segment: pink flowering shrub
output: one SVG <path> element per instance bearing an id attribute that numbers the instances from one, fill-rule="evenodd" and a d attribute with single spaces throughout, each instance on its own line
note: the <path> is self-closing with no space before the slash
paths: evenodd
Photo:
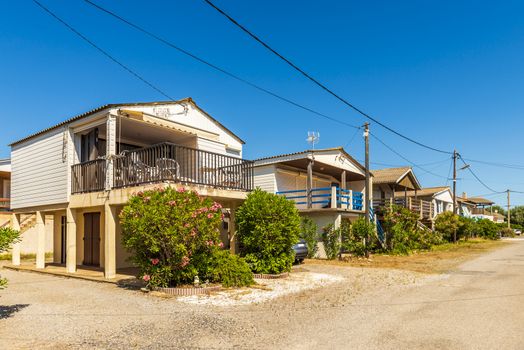
<path id="1" fill-rule="evenodd" d="M 180 189 L 169 188 L 139 192 L 131 198 L 120 214 L 123 244 L 132 254 L 132 262 L 140 268 L 140 277 L 151 286 L 157 286 L 166 287 L 192 283 L 197 274 L 201 280 L 212 275 L 213 256 L 223 247 L 219 239 L 219 227 L 222 217 L 221 205 L 208 198 L 201 197 L 195 192 Z"/>

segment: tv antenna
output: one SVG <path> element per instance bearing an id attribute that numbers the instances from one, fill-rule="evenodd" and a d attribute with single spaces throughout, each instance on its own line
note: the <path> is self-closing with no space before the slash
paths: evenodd
<path id="1" fill-rule="evenodd" d="M 316 145 L 319 141 L 320 136 L 319 132 L 312 131 L 308 131 L 308 136 L 306 140 L 311 146 L 314 151 L 315 147 L 315 143 Z"/>

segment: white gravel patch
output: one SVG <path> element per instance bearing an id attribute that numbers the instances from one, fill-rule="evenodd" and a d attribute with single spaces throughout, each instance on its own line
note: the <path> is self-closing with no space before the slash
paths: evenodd
<path id="1" fill-rule="evenodd" d="M 344 280 L 343 277 L 329 274 L 308 272 L 303 272 L 299 273 L 291 273 L 288 278 L 276 279 L 254 279 L 258 283 L 255 287 L 226 290 L 208 295 L 200 295 L 179 297 L 178 300 L 186 303 L 203 305 L 226 306 L 231 306 L 257 304 L 265 302 L 283 296 L 330 285 Z"/>

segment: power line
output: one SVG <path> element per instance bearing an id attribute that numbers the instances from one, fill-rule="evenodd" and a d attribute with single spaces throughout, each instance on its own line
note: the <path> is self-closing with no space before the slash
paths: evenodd
<path id="1" fill-rule="evenodd" d="M 446 181 L 446 187 L 451 179 L 451 173 L 453 166 L 453 158 L 451 158 L 450 167 L 449 165 L 448 173 Z"/>
<path id="2" fill-rule="evenodd" d="M 282 96 L 272 91 L 262 87 L 226 70 L 180 47 L 168 40 L 163 38 L 156 34 L 146 29 L 99 5 L 89 0 L 83 0 L 88 4 L 101 11 L 113 17 L 152 38 L 207 66 L 230 77 L 262 92 L 301 109 L 316 115 L 340 124 L 353 128 L 359 128 L 359 127 L 338 119 L 312 109 L 292 100 Z"/>
<path id="3" fill-rule="evenodd" d="M 392 152 L 398 156 L 411 164 L 415 167 L 425 172 L 434 176 L 447 179 L 447 177 L 442 176 L 432 172 L 425 169 L 419 165 L 406 158 L 384 142 L 379 138 L 377 136 L 370 132 L 371 136 L 378 141 Z"/>
<path id="4" fill-rule="evenodd" d="M 71 31 L 105 56 L 138 79 L 162 95 L 170 100 L 175 101 L 175 99 L 170 96 L 152 83 L 147 80 L 141 76 L 133 70 L 124 64 L 119 61 L 102 48 L 98 46 L 92 41 L 74 28 L 38 1 L 34 0 L 32 1 L 52 17 L 61 23 Z"/>
<path id="5" fill-rule="evenodd" d="M 343 148 L 346 148 L 347 147 L 352 143 L 359 132 L 361 128 L 358 128 L 346 144 L 345 144 Z"/>
<path id="6" fill-rule="evenodd" d="M 509 164 L 503 163 L 491 162 L 480 160 L 471 159 L 467 158 L 462 158 L 465 160 L 469 162 L 471 162 L 483 164 L 497 167 L 501 167 L 506 168 L 520 170 L 524 170 L 524 165 Z"/>
<path id="7" fill-rule="evenodd" d="M 363 116 L 368 119 L 381 126 L 387 130 L 408 141 L 430 150 L 441 153 L 448 154 L 452 154 L 454 153 L 429 146 L 413 139 L 395 130 L 379 121 L 339 95 L 320 82 L 274 49 L 272 47 L 242 25 L 228 14 L 218 7 L 212 2 L 209 0 L 202 0 L 222 15 L 256 41 L 286 63 L 312 82 L 343 103 L 344 104 Z"/>
<path id="8" fill-rule="evenodd" d="M 477 181 L 490 191 L 491 191 L 494 193 L 499 193 L 502 191 L 497 191 L 492 188 L 483 182 L 475 173 L 471 168 L 459 154 L 458 156 L 462 161 L 464 164 L 465 167 L 466 165 L 468 170 L 477 180 Z"/>

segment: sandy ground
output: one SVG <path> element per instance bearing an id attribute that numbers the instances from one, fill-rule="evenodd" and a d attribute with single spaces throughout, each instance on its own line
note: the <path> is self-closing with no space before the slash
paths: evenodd
<path id="1" fill-rule="evenodd" d="M 522 349 L 524 345 L 524 241 L 517 240 L 500 249 L 480 256 L 445 274 L 428 274 L 390 269 L 319 265 L 303 265 L 295 269 L 295 275 L 314 274 L 336 276 L 336 280 L 317 288 L 312 288 L 256 304 L 240 304 L 220 306 L 212 303 L 194 304 L 171 298 L 162 298 L 106 284 L 21 272 L 1 271 L 10 281 L 9 289 L 0 292 L 0 349 L 54 349 L 85 348 L 109 349 L 148 348 L 152 349 L 181 348 L 204 348 L 279 349 L 284 348 L 423 349 Z"/>

